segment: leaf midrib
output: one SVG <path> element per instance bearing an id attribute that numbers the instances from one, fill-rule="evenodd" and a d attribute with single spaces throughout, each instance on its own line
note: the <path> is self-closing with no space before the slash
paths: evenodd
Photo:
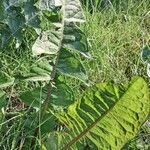
<path id="1" fill-rule="evenodd" d="M 135 83 L 128 87 L 128 88 L 125 92 L 114 104 L 114 105 L 103 114 L 94 122 L 82 132 L 77 136 L 74 138 L 64 146 L 61 150 L 67 150 L 68 149 L 74 144 L 78 141 L 84 136 L 93 128 L 108 114 L 109 114 L 118 103 L 119 101 L 120 103 L 120 101 L 126 94 L 127 92 L 128 94 L 128 90 L 129 92 L 131 88 L 135 86 L 133 85 L 138 81 L 136 80 L 141 80 L 141 78 L 136 79 L 134 82 Z"/>

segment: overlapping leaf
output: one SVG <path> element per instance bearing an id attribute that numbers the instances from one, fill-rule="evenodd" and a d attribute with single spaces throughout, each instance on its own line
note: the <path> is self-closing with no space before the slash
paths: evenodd
<path id="1" fill-rule="evenodd" d="M 63 48 L 68 49 L 75 53 L 79 53 L 85 57 L 89 58 L 88 47 L 87 40 L 85 34 L 75 25 L 71 23 L 68 24 L 67 23 L 64 29 L 64 36 L 63 40 L 62 45 Z"/>
<path id="2" fill-rule="evenodd" d="M 36 7 L 35 7 L 33 2 L 31 1 L 27 1 L 24 5 L 24 13 L 26 21 L 26 24 L 30 26 L 35 28 L 39 28 L 40 26 L 40 21 L 38 17 L 38 12 Z"/>
<path id="3" fill-rule="evenodd" d="M 85 22 L 85 18 L 84 18 L 80 2 L 79 0 L 64 0 L 65 9 L 64 12 L 65 10 L 64 18 L 65 22 L 81 22 L 79 23 Z"/>
<path id="4" fill-rule="evenodd" d="M 52 11 L 52 9 L 54 9 L 56 7 L 62 6 L 62 0 L 40 0 L 39 3 L 39 7 L 41 10 L 45 10 Z"/>
<path id="5" fill-rule="evenodd" d="M 63 113 L 57 116 L 66 127 L 64 134 L 57 134 L 53 135 L 53 140 L 57 140 L 53 143 L 57 144 L 52 148 L 59 149 L 81 149 L 85 147 L 89 147 L 91 149 L 99 149 L 106 150 L 110 149 L 115 150 L 119 150 L 123 147 L 126 142 L 134 137 L 138 131 L 141 125 L 145 120 L 149 113 L 150 101 L 149 97 L 150 97 L 148 86 L 144 80 L 140 77 L 136 77 L 131 81 L 129 85 L 124 87 L 111 84 L 106 84 L 104 83 L 95 85 L 87 91 L 81 100 L 76 102 L 75 104 L 70 106 L 67 113 Z M 59 144 L 55 142 L 59 139 Z M 52 138 L 52 135 L 49 137 Z"/>
<path id="6" fill-rule="evenodd" d="M 49 61 L 46 60 L 48 59 L 43 58 L 42 59 L 36 62 L 31 66 L 30 71 L 31 72 L 27 73 L 20 77 L 20 79 L 22 79 L 28 81 L 49 81 L 51 79 L 50 75 L 52 70 L 52 66 L 51 66 Z"/>
<path id="7" fill-rule="evenodd" d="M 11 35 L 11 31 L 8 27 L 4 25 L 0 25 L 0 47 L 3 48 L 6 46 L 8 46 L 8 44 L 12 39 Z"/>
<path id="8" fill-rule="evenodd" d="M 59 48 L 60 40 L 62 35 L 61 34 L 61 29 L 56 30 L 46 31 L 42 32 L 41 36 L 39 37 L 38 38 L 35 42 L 32 48 L 33 55 L 35 56 L 43 54 L 57 54 L 58 50 L 59 52 Z"/>
<path id="9" fill-rule="evenodd" d="M 57 70 L 60 74 L 68 76 L 79 79 L 80 80 L 84 82 L 86 82 L 88 79 L 88 75 L 87 77 L 86 71 L 84 67 L 81 62 L 70 53 L 67 51 L 63 49 L 62 48 L 58 64 L 56 70 L 57 68 Z"/>
<path id="10" fill-rule="evenodd" d="M 7 14 L 8 16 L 6 22 L 10 29 L 12 33 L 11 37 L 12 36 L 14 36 L 14 37 L 18 39 L 16 40 L 22 41 L 23 36 L 22 35 L 22 28 L 24 27 L 25 21 L 23 16 L 20 12 L 20 10 L 14 10 L 14 8 L 10 8 L 7 12 L 9 14 Z M 9 36 L 8 40 L 10 38 Z"/>
<path id="11" fill-rule="evenodd" d="M 53 87 L 51 97 L 49 97 L 49 105 L 53 107 L 55 109 L 65 108 L 72 104 L 74 101 L 73 93 L 72 91 L 66 84 L 62 83 L 58 83 Z M 46 85 L 45 87 L 37 88 L 31 91 L 28 91 L 24 93 L 20 96 L 20 98 L 26 105 L 31 106 L 39 110 L 41 105 L 47 97 L 48 88 Z"/>
<path id="12" fill-rule="evenodd" d="M 23 5 L 23 3 L 29 1 L 27 0 L 9 0 L 9 6 L 8 7 L 14 6 L 18 7 Z"/>
<path id="13" fill-rule="evenodd" d="M 60 59 L 58 64 L 56 64 L 57 69 L 56 70 L 60 73 L 76 78 L 77 78 L 82 81 L 87 81 L 87 77 L 86 72 L 83 66 L 80 61 L 76 59 L 72 54 L 72 56 L 66 55 L 66 52 L 64 52 L 64 48 L 65 49 L 74 53 L 78 52 L 87 57 L 87 54 L 88 50 L 85 36 L 83 33 L 74 23 L 78 22 L 79 23 L 84 22 L 84 18 L 81 7 L 80 3 L 78 0 L 72 1 L 68 0 L 60 1 L 51 0 L 53 1 L 42 0 L 41 2 L 40 0 L 40 5 L 45 11 L 45 9 L 49 10 L 52 6 L 57 7 L 58 5 L 62 6 L 62 17 L 61 22 L 55 22 L 54 24 L 54 28 L 45 32 L 44 30 L 35 42 L 32 48 L 33 55 L 36 56 L 43 54 L 53 55 L 57 58 L 58 55 L 60 55 L 59 59 Z M 65 57 L 62 57 L 63 52 L 65 55 Z"/>

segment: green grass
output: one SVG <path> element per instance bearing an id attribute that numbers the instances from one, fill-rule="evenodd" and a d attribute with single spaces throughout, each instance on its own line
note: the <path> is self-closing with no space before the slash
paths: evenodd
<path id="1" fill-rule="evenodd" d="M 146 73 L 146 65 L 142 62 L 140 57 L 141 49 L 145 46 L 150 45 L 150 2 L 147 0 L 139 1 L 135 3 L 131 0 L 129 0 L 129 5 L 123 9 L 116 9 L 114 2 L 108 7 L 100 7 L 99 10 L 94 8 L 92 15 L 86 8 L 85 11 L 86 21 L 85 25 L 82 25 L 82 29 L 86 34 L 88 38 L 89 44 L 89 49 L 93 59 L 83 61 L 86 67 L 89 77 L 90 83 L 95 83 L 109 81 L 120 83 L 130 80 L 132 76 L 137 75 L 143 76 L 148 82 L 150 81 Z M 34 125 L 34 119 L 27 117 L 31 110 L 29 108 L 25 108 L 20 102 L 21 101 L 15 99 L 16 94 L 32 87 L 32 85 L 28 85 L 24 83 L 22 83 L 8 90 L 12 92 L 8 98 L 9 101 L 6 114 L 8 116 L 8 122 L 4 122 L 1 134 L 0 139 L 0 148 L 5 150 L 13 150 L 17 146 L 17 142 L 19 141 L 20 145 L 18 145 L 21 149 L 22 144 L 29 144 L 29 142 L 32 137 L 33 132 L 36 127 Z M 6 72 L 13 76 L 27 72 L 34 60 L 31 56 L 31 52 L 29 47 L 23 47 L 15 51 L 10 45 L 10 49 L 4 50 L 0 54 L 1 61 L 0 62 L 1 71 Z M 69 79 L 67 83 L 71 84 L 74 89 L 76 97 L 80 97 L 79 94 L 81 94 L 84 90 L 80 82 Z M 140 134 L 129 144 L 130 149 L 137 148 L 137 141 L 143 137 L 148 135 L 147 128 L 143 127 L 145 132 L 144 136 Z M 32 119 L 32 126 L 26 129 L 25 134 L 19 131 L 23 130 L 25 126 L 28 126 L 28 124 Z M 29 37 L 33 40 L 34 39 L 32 33 L 29 34 L 31 35 L 24 40 L 27 44 L 29 41 Z M 19 116 L 10 121 L 9 119 L 14 116 Z M 28 137 L 26 141 L 23 140 Z M 143 145 L 147 145 L 144 142 Z"/>
<path id="2" fill-rule="evenodd" d="M 97 12 L 93 12 L 93 15 L 86 11 L 86 16 L 87 22 L 83 28 L 83 29 L 87 34 L 91 46 L 90 51 L 93 56 L 93 60 L 88 63 L 87 68 L 91 80 L 95 82 L 112 80 L 116 82 L 124 82 L 130 79 L 134 75 L 143 75 L 146 79 L 146 65 L 142 62 L 140 57 L 140 53 L 143 47 L 150 44 L 150 12 L 149 14 L 150 7 L 147 2 L 140 3 L 137 5 L 130 6 L 131 9 L 126 10 L 117 12 L 112 10 L 112 8 L 106 9 L 101 9 Z"/>

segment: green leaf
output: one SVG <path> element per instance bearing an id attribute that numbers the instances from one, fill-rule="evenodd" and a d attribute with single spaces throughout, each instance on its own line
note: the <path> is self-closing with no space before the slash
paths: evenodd
<path id="1" fill-rule="evenodd" d="M 11 35 L 11 31 L 10 31 L 9 27 L 8 27 L 4 25 L 5 26 L 1 26 L 0 29 L 0 39 L 1 43 L 0 41 L 0 47 L 3 48 L 9 44 L 9 43 L 12 39 Z"/>
<path id="2" fill-rule="evenodd" d="M 62 4 L 61 1 L 55 0 L 51 0 L 49 1 L 45 0 L 41 0 L 40 3 L 40 8 L 45 10 L 49 9 L 54 6 L 58 5 L 62 5 L 62 21 L 60 22 L 54 23 L 55 27 L 51 30 L 45 31 L 44 30 L 35 42 L 32 48 L 33 55 L 35 56 L 43 54 L 57 54 L 58 51 L 60 51 L 63 45 L 64 34 L 64 30 L 67 24 L 74 22 L 84 22 L 84 18 L 79 0 L 72 1 L 68 0 L 64 0 Z"/>
<path id="3" fill-rule="evenodd" d="M 46 112 L 43 117 L 41 123 L 41 128 L 40 126 L 41 132 L 41 134 L 45 136 L 46 135 L 47 135 L 51 132 L 53 132 L 56 124 L 55 119 L 56 121 L 56 117 L 52 114 L 50 112 Z"/>
<path id="4" fill-rule="evenodd" d="M 78 0 L 72 0 L 74 1 L 70 0 L 64 0 L 65 10 L 64 18 L 65 22 L 81 22 L 79 23 L 85 22 L 85 18 L 84 18 L 82 10 L 80 1 Z"/>
<path id="5" fill-rule="evenodd" d="M 39 110 L 40 106 L 43 102 L 45 99 L 46 95 L 47 94 L 43 92 L 42 87 L 40 88 L 41 87 L 37 88 L 33 89 L 35 90 L 29 91 L 28 91 L 24 93 L 20 96 L 20 98 L 26 105 L 31 106 Z"/>
<path id="6" fill-rule="evenodd" d="M 84 18 L 82 11 L 81 4 L 79 0 L 62 0 L 64 1 L 58 0 L 40 0 L 39 4 L 39 8 L 42 10 L 47 10 L 51 11 L 53 8 L 58 7 L 63 5 L 65 9 L 64 11 L 65 11 L 64 17 L 66 22 L 83 22 L 85 21 Z"/>
<path id="7" fill-rule="evenodd" d="M 9 86 L 13 85 L 15 79 L 10 77 L 6 74 L 2 73 L 0 73 L 0 88 L 5 88 Z"/>
<path id="8" fill-rule="evenodd" d="M 39 3 L 39 8 L 42 10 L 46 10 L 50 11 L 56 7 L 58 7 L 62 5 L 62 4 L 61 0 L 40 0 Z"/>
<path id="9" fill-rule="evenodd" d="M 24 2 L 29 1 L 27 0 L 9 0 L 9 7 L 12 6 L 18 7 L 22 6 Z"/>
<path id="10" fill-rule="evenodd" d="M 61 36 L 61 31 L 58 29 L 57 31 L 53 30 L 49 31 L 45 31 L 41 33 L 41 34 L 37 39 L 33 45 L 32 50 L 34 56 L 40 55 L 43 54 L 56 54 L 59 50 L 59 44 Z"/>
<path id="11" fill-rule="evenodd" d="M 84 33 L 75 25 L 70 23 L 71 24 L 66 25 L 64 29 L 63 47 L 63 48 L 73 51 L 71 52 L 79 53 L 88 58 L 90 57 L 88 53 L 89 49 L 88 51 L 88 46 L 86 37 Z"/>
<path id="12" fill-rule="evenodd" d="M 53 88 L 51 93 L 51 97 L 49 97 L 49 105 L 53 106 L 54 109 L 62 109 L 67 107 L 73 103 L 74 101 L 73 93 L 71 89 L 65 84 L 61 83 L 57 83 Z M 21 100 L 28 105 L 33 107 L 37 109 L 40 109 L 40 106 L 44 101 L 47 97 L 47 93 L 48 85 L 47 86 L 39 88 L 37 88 L 31 91 L 28 91 L 22 94 L 20 97 Z"/>
<path id="13" fill-rule="evenodd" d="M 59 136 L 60 141 L 57 149 L 79 149 L 80 146 L 87 147 L 91 149 L 96 149 L 109 150 L 107 149 L 116 150 L 120 150 L 124 145 L 126 143 L 135 136 L 143 123 L 146 119 L 149 113 L 150 103 L 150 98 L 149 100 L 150 95 L 148 86 L 146 82 L 140 77 L 136 77 L 127 86 L 123 86 L 115 85 L 111 83 L 101 83 L 94 86 L 87 90 L 84 95 L 82 99 L 69 107 L 67 113 L 64 112 L 57 115 L 57 117 L 66 127 L 64 134 L 60 133 Z M 59 137 L 55 134 L 56 139 Z"/>
<path id="14" fill-rule="evenodd" d="M 12 33 L 12 36 L 15 36 L 17 40 L 22 41 L 23 36 L 22 35 L 22 28 L 24 27 L 25 21 L 24 17 L 23 16 L 20 12 L 21 11 L 11 9 L 8 11 L 7 24 L 9 27 Z"/>
<path id="15" fill-rule="evenodd" d="M 35 62 L 33 66 L 31 66 L 30 71 L 29 73 L 25 74 L 19 78 L 27 81 L 49 81 L 51 79 L 50 75 L 52 70 L 52 66 L 51 66 L 49 61 L 46 59 L 43 58 L 39 60 L 40 61 Z"/>
<path id="16" fill-rule="evenodd" d="M 34 3 L 30 1 L 29 1 L 25 3 L 24 7 L 24 11 L 26 22 L 26 24 L 32 26 L 30 27 L 39 28 L 40 27 L 39 24 L 40 26 L 40 21 L 37 14 L 38 12 L 35 6 L 34 7 Z"/>
<path id="17" fill-rule="evenodd" d="M 70 88 L 70 87 L 65 84 L 61 83 L 58 84 L 57 83 L 55 87 L 53 87 L 52 92 L 51 98 L 50 99 L 50 103 L 53 107 L 57 109 L 58 108 L 65 108 L 69 106 L 74 103 L 74 99 L 73 92 Z"/>
<path id="18" fill-rule="evenodd" d="M 87 82 L 88 78 L 86 74 L 85 68 L 83 66 L 81 62 L 77 59 L 70 53 L 65 50 L 62 50 L 59 60 L 57 67 L 57 71 L 61 74 L 75 78 L 76 78 L 84 82 Z"/>

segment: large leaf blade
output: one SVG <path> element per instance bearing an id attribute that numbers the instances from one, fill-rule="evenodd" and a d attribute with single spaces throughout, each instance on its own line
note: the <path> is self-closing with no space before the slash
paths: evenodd
<path id="1" fill-rule="evenodd" d="M 119 150 L 123 147 L 126 142 L 134 137 L 138 131 L 141 125 L 145 120 L 148 115 L 149 111 L 149 106 L 150 101 L 149 96 L 149 90 L 147 85 L 145 81 L 141 78 L 137 77 L 129 84 L 127 88 L 118 86 L 111 84 L 98 84 L 88 91 L 85 94 L 81 100 L 75 104 L 69 107 L 68 112 L 57 116 L 65 125 L 67 129 L 66 133 L 62 136 L 63 144 L 59 146 L 60 150 L 63 146 L 63 149 L 78 149 L 78 145 L 83 145 L 85 144 L 92 148 L 106 150 L 110 149 L 115 150 Z"/>

